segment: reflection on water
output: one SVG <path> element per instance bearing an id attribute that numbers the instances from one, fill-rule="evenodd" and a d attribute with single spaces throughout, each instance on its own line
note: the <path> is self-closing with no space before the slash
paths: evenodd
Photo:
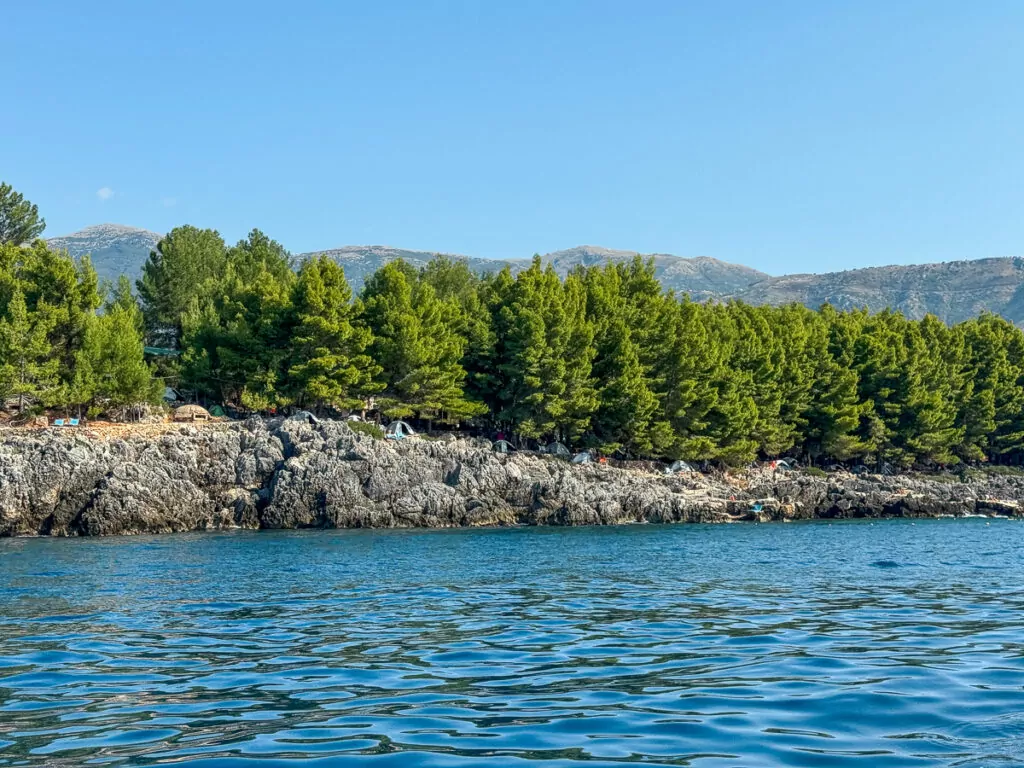
<path id="1" fill-rule="evenodd" d="M 784 766 L 1024 766 L 1024 524 L 1010 521 L 942 521 L 498 531 L 245 533 L 147 538 L 0 541 L 0 765 L 49 766 L 182 763 L 195 766 L 306 765 L 437 766 L 605 765 Z"/>

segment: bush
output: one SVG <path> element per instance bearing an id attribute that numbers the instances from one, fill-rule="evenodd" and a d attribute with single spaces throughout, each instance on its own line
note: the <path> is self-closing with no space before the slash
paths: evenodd
<path id="1" fill-rule="evenodd" d="M 814 477 L 827 477 L 828 473 L 821 469 L 817 467 L 808 467 L 803 470 L 804 474 Z"/>
<path id="2" fill-rule="evenodd" d="M 987 475 L 1010 476 L 1019 476 L 1024 475 L 1024 468 L 1017 466 L 993 465 L 986 465 L 980 469 Z"/>
<path id="3" fill-rule="evenodd" d="M 369 436 L 376 439 L 384 439 L 385 435 L 384 431 L 376 424 L 368 422 L 363 422 L 353 421 L 346 424 L 355 432 Z"/>

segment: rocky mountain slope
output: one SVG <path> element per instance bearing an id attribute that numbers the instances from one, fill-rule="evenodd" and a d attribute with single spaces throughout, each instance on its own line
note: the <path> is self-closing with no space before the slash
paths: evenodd
<path id="1" fill-rule="evenodd" d="M 803 274 L 767 278 L 736 292 L 737 297 L 754 304 L 770 304 L 801 303 L 814 308 L 828 302 L 840 309 L 867 308 L 875 312 L 892 307 L 915 319 L 931 313 L 950 323 L 962 321 L 986 311 L 997 313 L 1016 323 L 1024 323 L 1024 258 L 992 258 L 978 260 L 919 265 L 878 267 L 823 274 Z"/>
<path id="2" fill-rule="evenodd" d="M 50 245 L 69 251 L 74 257 L 89 253 L 101 278 L 116 280 L 118 275 L 126 274 L 134 281 L 140 275 L 146 258 L 162 237 L 150 231 L 105 223 L 69 235 L 48 239 Z M 756 270 L 706 257 L 686 258 L 665 254 L 653 254 L 657 275 L 666 287 L 688 293 L 696 299 L 723 298 L 769 276 Z M 347 277 L 355 290 L 359 290 L 367 277 L 387 262 L 400 258 L 417 267 L 425 265 L 436 253 L 379 246 L 347 246 L 339 248 L 300 254 L 296 257 L 299 261 L 323 252 L 345 267 Z M 634 252 L 608 249 L 595 246 L 581 246 L 544 255 L 544 263 L 552 263 L 562 277 L 576 266 L 629 261 L 635 256 Z M 507 266 L 514 272 L 530 267 L 531 259 L 498 260 L 458 255 L 453 258 L 465 259 L 475 272 L 495 272 Z"/>
<path id="3" fill-rule="evenodd" d="M 147 230 L 112 224 L 102 224 L 89 227 L 72 234 L 48 239 L 48 243 L 54 248 L 66 250 L 74 256 L 91 255 L 93 264 L 101 280 L 116 281 L 121 274 L 128 275 L 133 281 L 141 275 L 142 267 L 151 250 L 155 248 L 162 235 Z"/>
<path id="4" fill-rule="evenodd" d="M 770 276 L 754 269 L 708 257 L 685 258 L 668 254 L 643 254 L 644 259 L 653 258 L 656 276 L 663 285 L 680 293 L 687 293 L 696 300 L 728 297 Z M 594 246 L 581 246 L 571 249 L 553 252 L 543 257 L 545 261 L 550 261 L 562 277 L 577 266 L 588 266 L 597 264 L 629 262 L 636 256 L 636 252 L 610 249 Z"/>
<path id="5" fill-rule="evenodd" d="M 663 285 L 698 300 L 738 298 L 756 304 L 802 303 L 815 308 L 828 301 L 841 309 L 864 307 L 876 312 L 891 306 L 916 319 L 930 312 L 948 322 L 957 322 L 989 310 L 1024 325 L 1024 258 L 999 258 L 920 265 L 878 267 L 831 273 L 772 277 L 751 268 L 706 257 L 686 258 L 665 254 L 653 254 L 656 274 Z M 136 280 L 150 251 L 161 237 L 149 231 L 108 224 L 89 228 L 68 236 L 53 238 L 48 242 L 76 256 L 91 253 L 100 278 L 113 279 L 123 273 Z M 389 261 L 400 257 L 419 267 L 431 259 L 434 253 L 378 246 L 349 246 L 323 251 L 343 266 L 356 291 L 370 274 Z M 634 253 L 588 245 L 546 254 L 543 258 L 563 276 L 575 266 L 632 260 Z M 475 257 L 457 256 L 467 260 L 474 272 L 496 271 L 508 265 L 514 272 L 529 266 L 529 258 L 502 261 Z M 301 254 L 297 258 L 306 258 L 313 254 Z"/>
<path id="6" fill-rule="evenodd" d="M 644 257 L 654 259 L 656 275 L 662 284 L 679 292 L 689 293 L 695 300 L 725 297 L 743 289 L 769 276 L 756 270 L 706 257 L 685 258 L 667 254 L 651 254 Z M 346 275 L 354 286 L 361 286 L 367 277 L 384 264 L 399 257 L 418 267 L 425 265 L 435 254 L 430 252 L 402 250 L 383 246 L 348 246 L 338 249 L 302 254 L 297 257 L 301 260 L 323 252 L 345 267 Z M 575 267 L 632 261 L 636 252 L 609 249 L 597 246 L 579 246 L 574 248 L 550 253 L 542 256 L 543 262 L 552 264 L 559 275 L 564 276 Z M 474 272 L 495 272 L 507 266 L 515 273 L 530 266 L 532 258 L 497 260 L 457 255 L 452 257 L 465 260 Z"/>
<path id="7" fill-rule="evenodd" d="M 339 248 L 300 254 L 295 258 L 300 261 L 319 254 L 325 254 L 344 267 L 346 276 L 355 291 L 359 290 L 369 276 L 386 263 L 398 259 L 402 259 L 418 268 L 426 265 L 436 254 L 432 252 L 410 250 L 372 245 L 370 246 L 346 246 Z M 487 272 L 498 271 L 507 265 L 512 266 L 516 262 L 452 255 L 451 257 L 467 261 L 474 272 Z"/>
<path id="8" fill-rule="evenodd" d="M 1024 478 L 999 476 L 970 483 L 899 477 L 836 475 L 826 477 L 759 471 L 730 478 L 693 473 L 671 476 L 601 465 L 573 465 L 561 459 L 524 453 L 498 455 L 487 442 L 466 440 L 386 442 L 353 432 L 344 422 L 318 422 L 302 412 L 286 419 L 177 427 L 155 433 L 118 437 L 57 429 L 0 431 L 0 535 L 100 535 L 250 528 L 430 527 L 760 521 L 810 518 L 955 516 L 980 513 L 1018 516 L 1024 495 Z"/>

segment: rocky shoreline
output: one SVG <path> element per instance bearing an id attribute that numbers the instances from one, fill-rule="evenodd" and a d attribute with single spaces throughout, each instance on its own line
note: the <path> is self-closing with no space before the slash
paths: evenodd
<path id="1" fill-rule="evenodd" d="M 730 476 L 692 473 L 672 476 L 600 465 L 572 465 L 562 459 L 525 453 L 497 454 L 483 441 L 455 440 L 386 442 L 353 432 L 344 422 L 317 421 L 301 414 L 290 418 L 178 427 L 152 434 L 98 437 L 67 430 L 6 430 L 0 434 L 0 536 L 35 535 L 71 536 L 178 532 L 222 529 L 385 528 L 538 525 L 601 525 L 633 523 L 768 521 L 818 518 L 967 516 L 976 514 L 1024 516 L 1024 475 L 988 475 L 964 482 L 954 476 L 813 475 L 801 472 L 751 471 Z"/>

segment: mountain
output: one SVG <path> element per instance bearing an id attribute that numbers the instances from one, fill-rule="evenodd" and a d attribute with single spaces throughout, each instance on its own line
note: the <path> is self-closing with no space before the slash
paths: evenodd
<path id="1" fill-rule="evenodd" d="M 727 297 L 750 286 L 758 281 L 769 278 L 767 274 L 745 266 L 730 263 L 707 257 L 697 257 L 687 258 L 661 253 L 642 255 L 646 259 L 653 258 L 656 276 L 663 286 L 681 293 L 688 293 L 696 300 Z M 588 266 L 606 263 L 621 263 L 630 261 L 636 256 L 636 252 L 610 249 L 594 246 L 581 246 L 571 249 L 553 252 L 543 257 L 544 261 L 552 263 L 558 273 L 563 276 L 577 266 Z"/>
<path id="2" fill-rule="evenodd" d="M 68 251 L 74 257 L 91 254 L 93 265 L 101 280 L 116 281 L 121 274 L 126 274 L 134 281 L 141 273 L 143 264 L 151 251 L 163 236 L 147 230 L 112 224 L 102 224 L 88 227 L 70 235 L 46 239 L 52 248 Z"/>
<path id="3" fill-rule="evenodd" d="M 654 259 L 656 275 L 662 284 L 679 292 L 686 292 L 696 299 L 723 298 L 770 276 L 756 270 L 706 257 L 687 258 L 666 254 L 651 254 L 643 257 Z M 321 253 L 327 255 L 345 268 L 346 275 L 354 287 L 361 286 L 365 279 L 382 265 L 397 258 L 402 258 L 416 267 L 425 265 L 435 254 L 431 252 L 402 250 L 383 246 L 347 246 L 342 248 L 298 255 L 299 260 Z M 563 277 L 577 266 L 629 262 L 636 256 L 636 252 L 609 249 L 597 246 L 579 246 L 574 248 L 550 253 L 542 257 L 543 262 L 552 264 L 559 275 Z M 530 266 L 532 258 L 498 260 L 456 255 L 452 257 L 467 261 L 473 272 L 495 272 L 507 266 L 515 273 Z"/>
<path id="4" fill-rule="evenodd" d="M 737 298 L 755 304 L 801 303 L 814 308 L 828 302 L 841 309 L 866 307 L 875 312 L 890 307 L 917 319 L 929 312 L 953 324 L 988 310 L 1024 326 L 1024 258 L 997 258 L 918 265 L 876 267 L 821 274 L 802 274 L 773 277 L 750 268 L 707 257 L 686 258 L 667 254 L 652 254 L 656 275 L 665 287 L 690 295 L 697 300 Z M 68 250 L 74 257 L 89 253 L 101 278 L 113 280 L 123 273 L 136 280 L 148 255 L 162 236 L 150 231 L 106 223 L 47 241 L 54 247 Z M 380 266 L 400 257 L 417 267 L 426 264 L 435 253 L 378 246 L 349 246 L 322 251 L 343 266 L 355 290 Z M 575 267 L 632 260 L 634 252 L 591 246 L 581 246 L 544 255 L 543 260 L 563 276 Z M 531 259 L 496 260 L 464 256 L 454 256 L 466 260 L 475 272 L 492 272 L 508 266 L 514 273 L 529 266 Z M 299 254 L 299 261 L 314 254 Z"/>
<path id="5" fill-rule="evenodd" d="M 826 274 L 801 274 L 767 278 L 736 292 L 735 297 L 753 304 L 773 304 L 800 303 L 814 308 L 828 302 L 840 309 L 867 308 L 873 312 L 889 308 L 899 310 L 909 317 L 918 318 L 931 313 L 951 324 L 976 316 L 984 311 L 994 312 L 1018 324 L 1024 324 L 1024 259 L 1012 257 L 915 265 L 873 267 Z"/>
<path id="6" fill-rule="evenodd" d="M 438 254 L 433 252 L 408 250 L 382 246 L 346 246 L 339 248 L 300 254 L 295 258 L 299 262 L 320 254 L 326 255 L 345 268 L 346 277 L 354 291 L 358 291 L 369 276 L 386 263 L 400 258 L 417 268 L 424 266 Z M 474 272 L 491 272 L 498 271 L 507 265 L 512 265 L 517 262 L 503 261 L 457 255 L 449 255 L 453 258 L 466 261 Z"/>
<path id="7" fill-rule="evenodd" d="M 141 275 L 143 264 L 162 236 L 147 230 L 112 224 L 105 224 L 90 227 L 69 235 L 49 239 L 48 243 L 55 248 L 66 250 L 75 258 L 89 253 L 100 278 L 115 281 L 120 274 L 127 274 L 133 281 Z M 732 294 L 768 276 L 756 270 L 706 257 L 684 258 L 667 254 L 654 254 L 656 274 L 665 286 L 681 292 L 689 292 L 695 299 L 721 298 Z M 435 256 L 434 252 L 372 246 L 349 246 L 297 255 L 298 262 L 322 252 L 345 267 L 346 274 L 355 291 L 361 288 L 366 278 L 387 262 L 401 257 L 417 268 L 423 266 Z M 595 246 L 581 246 L 551 253 L 543 257 L 545 263 L 551 263 L 562 277 L 576 266 L 629 261 L 635 256 L 635 252 L 608 249 Z M 465 260 L 474 272 L 495 272 L 509 265 L 514 273 L 529 267 L 531 259 L 498 260 L 457 255 L 452 257 Z"/>

